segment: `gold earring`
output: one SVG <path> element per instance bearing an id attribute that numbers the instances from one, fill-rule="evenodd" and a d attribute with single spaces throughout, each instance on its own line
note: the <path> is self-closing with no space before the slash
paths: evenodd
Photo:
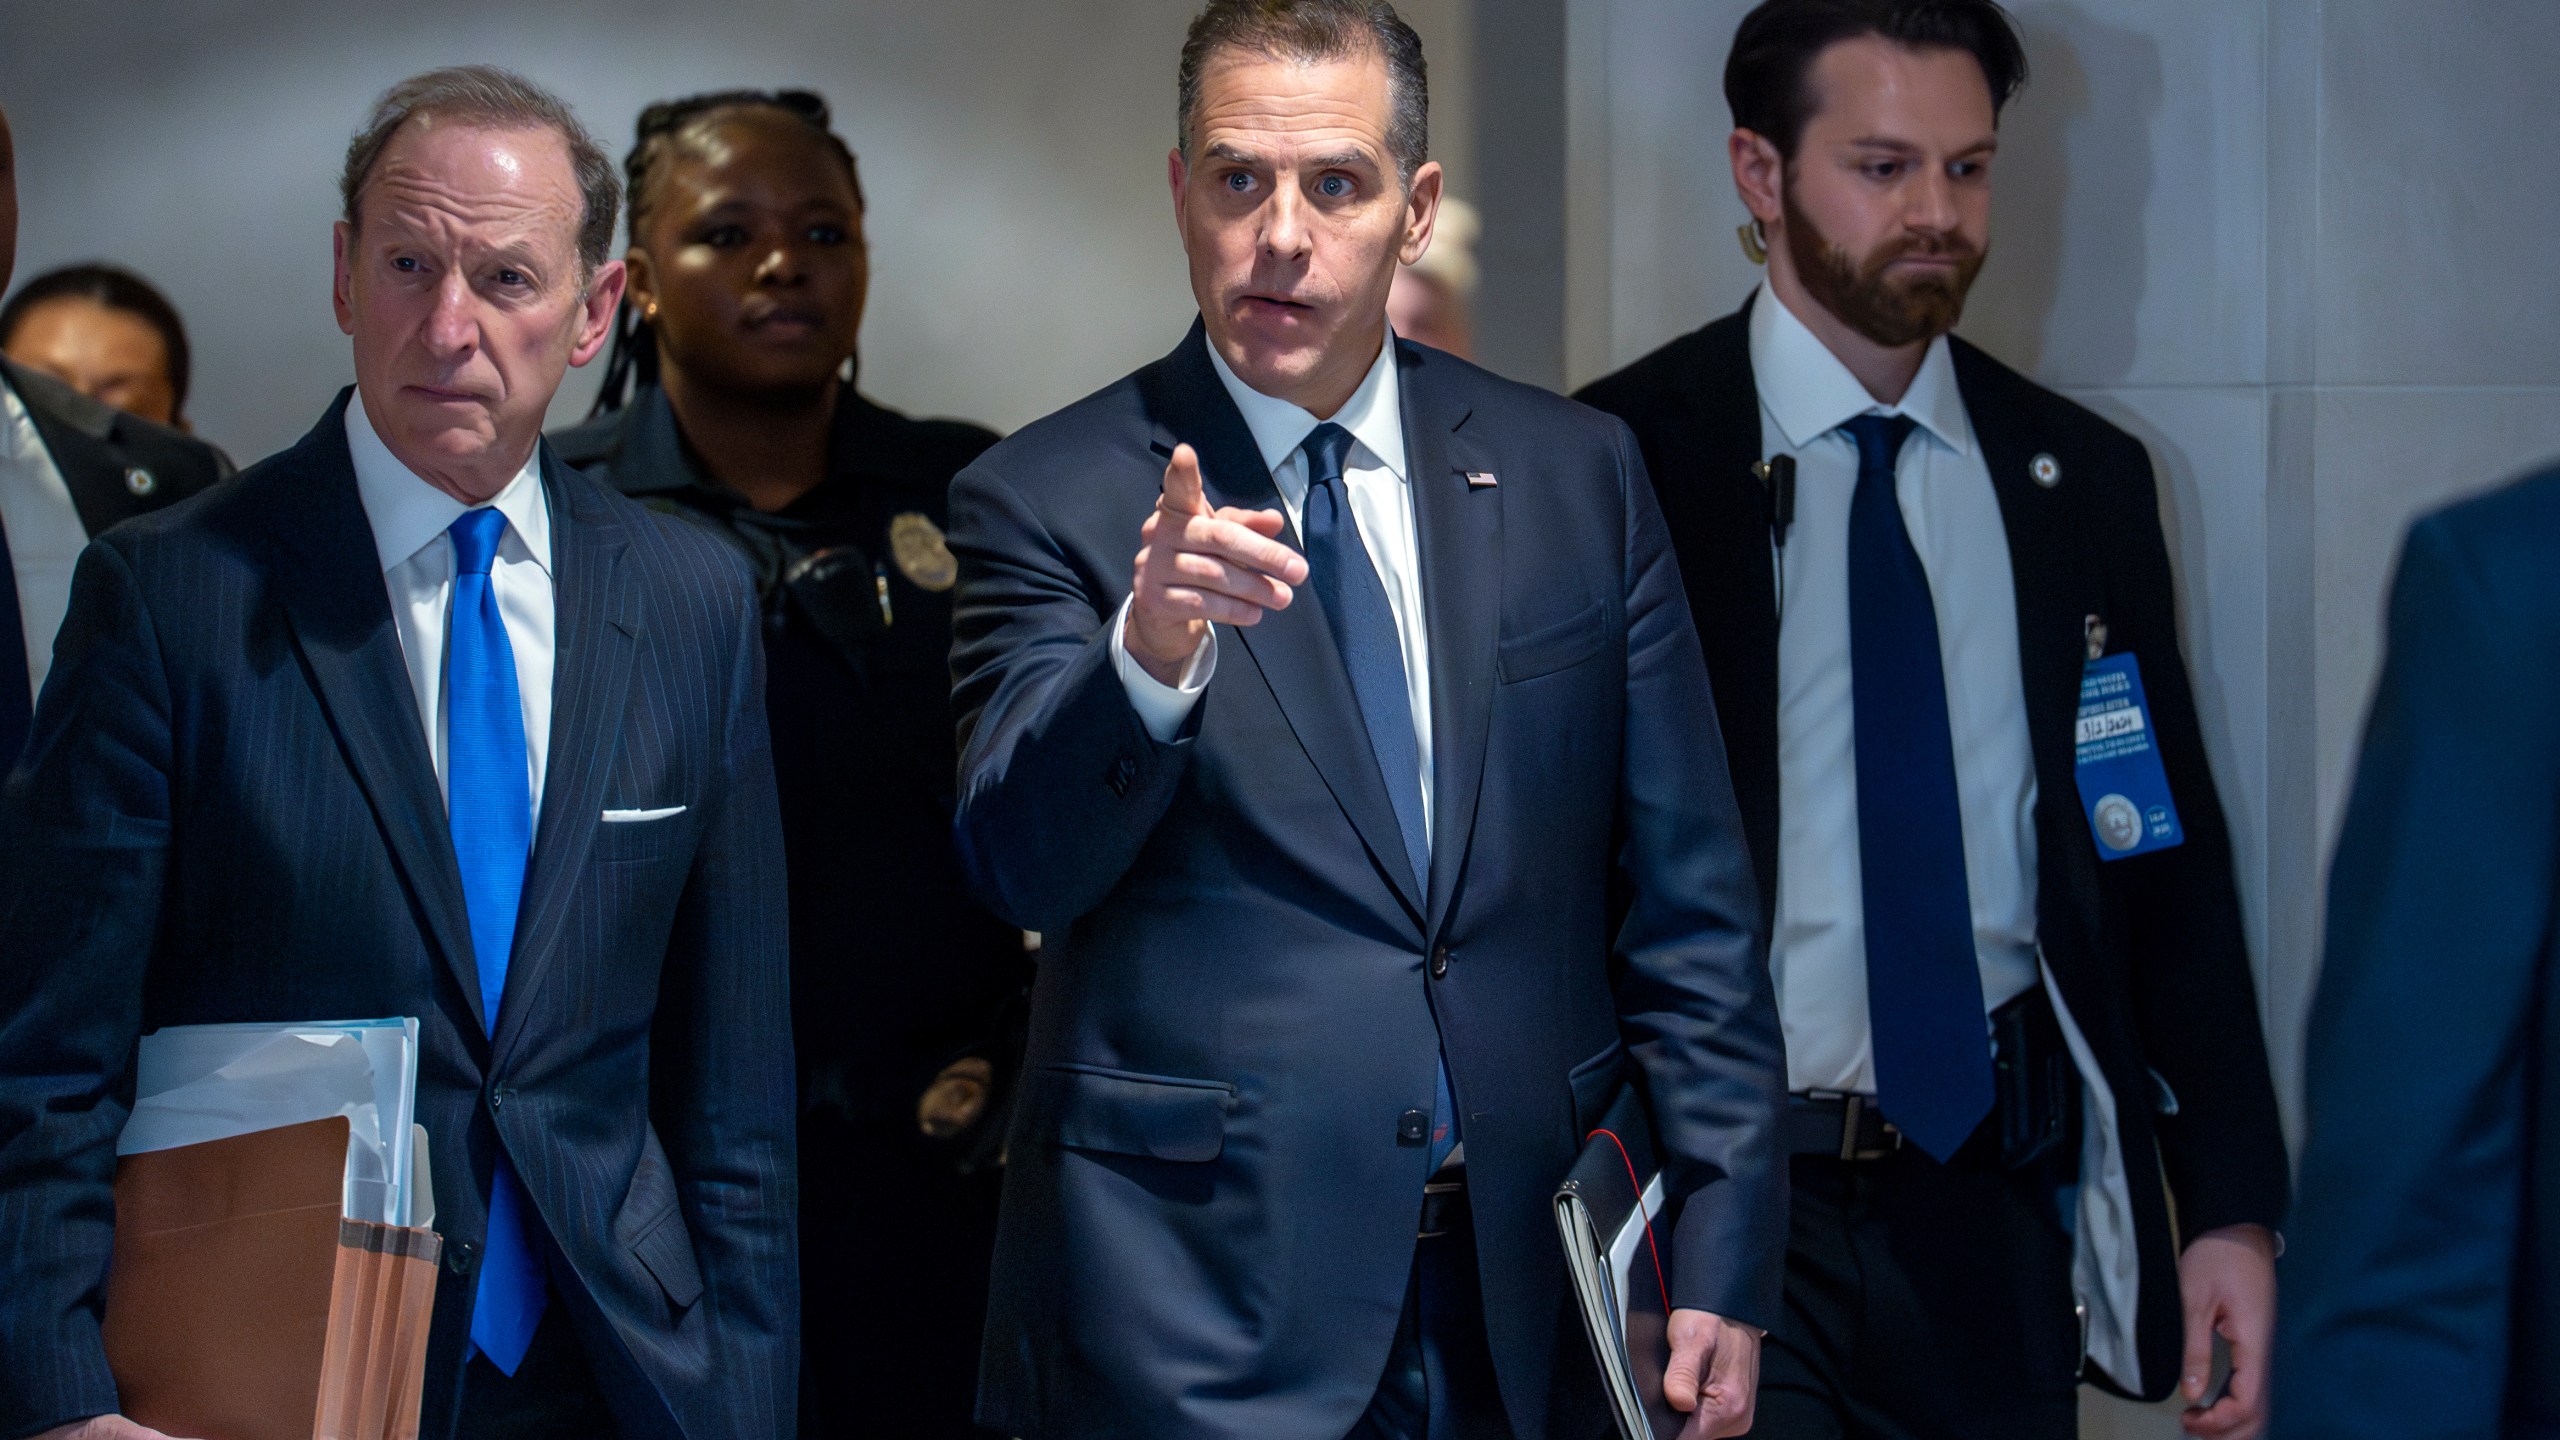
<path id="1" fill-rule="evenodd" d="M 1759 219 L 1755 218 L 1738 227 L 1737 232 L 1743 252 L 1753 265 L 1765 265 L 1768 259 L 1765 231 Z"/>
<path id="2" fill-rule="evenodd" d="M 654 324 L 658 314 L 658 304 L 654 299 L 644 304 L 643 313 L 643 320 Z"/>

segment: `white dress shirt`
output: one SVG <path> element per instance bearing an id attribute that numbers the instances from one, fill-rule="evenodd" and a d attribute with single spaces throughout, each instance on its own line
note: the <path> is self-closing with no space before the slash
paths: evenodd
<path id="1" fill-rule="evenodd" d="M 448 780 L 448 743 L 443 679 L 456 558 L 448 527 L 469 508 L 405 467 L 382 443 L 365 414 L 360 397 L 350 397 L 345 424 L 363 506 L 373 533 L 393 615 L 440 789 Z M 492 565 L 492 585 L 514 660 L 525 731 L 532 817 L 538 825 L 546 769 L 555 664 L 555 611 L 549 512 L 540 478 L 539 449 L 491 502 L 508 520 Z"/>
<path id="2" fill-rule="evenodd" d="M 67 613 L 73 570 L 89 538 L 65 481 L 19 395 L 0 378 L 0 525 L 6 528 L 10 567 L 14 572 L 32 698 L 40 694 L 52 660 L 55 637 Z"/>
<path id="3" fill-rule="evenodd" d="M 1418 753 L 1426 840 L 1433 824 L 1433 744 L 1429 681 L 1429 643 L 1421 590 L 1417 533 L 1402 424 L 1399 379 L 1391 332 L 1361 385 L 1332 419 L 1356 441 L 1345 465 L 1344 481 L 1365 549 L 1379 574 L 1397 629 Z M 1320 421 L 1312 413 L 1290 402 L 1256 392 L 1236 376 L 1212 343 L 1206 346 L 1217 375 L 1242 414 L 1279 493 L 1293 531 L 1298 531 L 1310 481 L 1302 443 Z M 1114 624 L 1114 665 L 1142 721 L 1159 742 L 1176 734 L 1215 671 L 1218 641 L 1214 624 L 1188 662 L 1178 686 L 1166 686 L 1147 673 L 1129 654 L 1124 641 L 1129 604 L 1125 601 Z"/>
<path id="4" fill-rule="evenodd" d="M 2037 983 L 2036 779 L 2027 726 L 2017 628 L 2017 601 L 2004 521 L 1958 388 L 1947 341 L 1936 340 L 1900 404 L 1883 406 L 1776 296 L 1764 286 L 1748 322 L 1750 355 L 1761 404 L 1763 456 L 1792 455 L 1798 467 L 1794 524 L 1776 559 L 1783 589 L 1779 650 L 1780 838 L 1772 966 L 1793 1090 L 1874 1093 L 1858 819 L 1847 563 L 1851 499 L 1858 475 L 1858 447 L 1838 426 L 1861 414 L 1905 415 L 1918 423 L 1898 460 L 1895 493 L 1929 583 L 1937 619 L 1973 926 L 1987 1013 Z"/>

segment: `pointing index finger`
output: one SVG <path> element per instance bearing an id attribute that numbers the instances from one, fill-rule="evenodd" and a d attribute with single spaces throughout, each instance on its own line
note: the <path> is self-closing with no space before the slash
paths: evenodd
<path id="1" fill-rule="evenodd" d="M 1161 507 L 1172 513 L 1187 516 L 1211 514 L 1210 507 L 1206 504 L 1196 450 L 1187 444 L 1177 444 L 1164 473 Z"/>

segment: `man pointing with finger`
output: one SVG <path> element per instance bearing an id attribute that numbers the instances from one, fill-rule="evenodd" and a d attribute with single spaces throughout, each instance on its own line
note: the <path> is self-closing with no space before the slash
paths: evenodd
<path id="1" fill-rule="evenodd" d="M 1427 157 L 1420 43 L 1382 0 L 1215 0 L 1192 25 L 1180 65 L 1180 141 L 1167 170 L 1201 321 L 1167 357 L 990 450 L 955 486 L 955 677 L 964 744 L 958 836 L 974 884 L 1005 917 L 1048 936 L 1010 1154 L 978 1417 L 1027 1440 L 1099 1435 L 1319 1440 L 1602 1436 L 1611 1426 L 1556 1242 L 1550 1199 L 1599 1113 L 1629 1081 L 1649 1100 L 1679 1217 L 1658 1237 L 1673 1316 L 1670 1397 L 1703 1436 L 1741 1435 L 1751 1420 L 1760 1328 L 1775 1319 L 1786 1207 L 1772 1139 L 1783 1069 L 1755 898 L 1699 648 L 1649 484 L 1623 425 L 1389 334 L 1384 303 L 1396 267 L 1428 246 L 1442 178 Z"/>

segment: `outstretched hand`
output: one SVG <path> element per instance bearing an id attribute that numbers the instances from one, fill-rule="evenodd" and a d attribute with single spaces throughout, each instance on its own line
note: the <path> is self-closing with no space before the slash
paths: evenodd
<path id="1" fill-rule="evenodd" d="M 1207 504 L 1196 451 L 1186 444 L 1177 446 L 1166 469 L 1159 503 L 1141 528 L 1142 547 L 1135 558 L 1131 608 L 1124 641 L 1132 658 L 1158 681 L 1172 686 L 1214 621 L 1242 626 L 1257 624 L 1265 611 L 1287 608 L 1308 573 L 1305 558 L 1277 540 L 1286 522 L 1281 512 L 1230 507 L 1214 509 Z"/>
<path id="2" fill-rule="evenodd" d="M 1762 1337 L 1754 1329 L 1699 1310 L 1674 1310 L 1667 1325 L 1672 1354 L 1664 1378 L 1665 1400 L 1672 1408 L 1691 1415 L 1680 1440 L 1715 1440 L 1747 1434 L 1753 1424 Z"/>

